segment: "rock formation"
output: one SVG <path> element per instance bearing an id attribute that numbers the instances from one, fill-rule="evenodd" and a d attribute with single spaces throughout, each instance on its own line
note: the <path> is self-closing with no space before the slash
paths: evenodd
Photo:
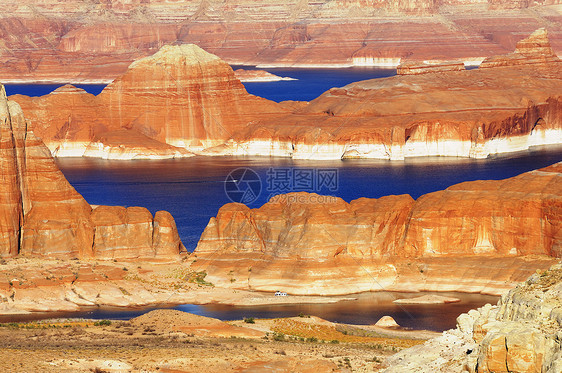
<path id="1" fill-rule="evenodd" d="M 128 208 L 103 206 L 91 207 L 67 181 L 56 165 L 45 145 L 29 130 L 22 111 L 18 104 L 6 98 L 5 89 L 0 87 L 0 162 L 3 177 L 0 183 L 0 257 L 6 258 L 15 256 L 61 258 L 176 258 L 182 246 L 172 217 L 167 212 L 158 212 L 154 217 L 146 208 L 134 207 Z"/>
<path id="2" fill-rule="evenodd" d="M 12 98 L 20 103 L 35 133 L 43 139 L 55 156 L 87 156 L 118 159 L 147 158 L 170 158 L 191 156 L 190 150 L 196 151 L 222 144 L 235 132 L 258 117 L 285 112 L 282 107 L 273 102 L 248 94 L 227 63 L 194 45 L 166 46 L 152 56 L 140 59 L 131 64 L 126 73 L 113 81 L 96 97 L 72 86 L 64 86 L 45 96 L 34 98 L 17 95 Z"/>
<path id="3" fill-rule="evenodd" d="M 264 70 L 252 70 L 238 69 L 234 71 L 234 73 L 237 79 L 238 79 L 242 82 L 265 82 L 280 81 L 284 81 L 297 80 L 290 77 L 282 77 L 268 72 Z"/>
<path id="4" fill-rule="evenodd" d="M 551 48 L 546 28 L 541 28 L 532 33 L 529 37 L 518 42 L 516 46 L 515 52 L 504 56 L 496 56 L 487 58 L 480 64 L 479 68 L 486 68 L 504 66 L 531 65 L 542 64 L 560 61 Z"/>
<path id="5" fill-rule="evenodd" d="M 211 218 L 193 254 L 197 260 L 191 268 L 206 271 L 211 282 L 223 286 L 269 291 L 280 289 L 297 294 L 340 294 L 377 290 L 402 290 L 465 291 L 497 293 L 528 275 L 537 268 L 553 263 L 554 258 L 562 258 L 561 212 L 562 208 L 562 162 L 546 168 L 522 174 L 506 180 L 465 182 L 441 191 L 427 194 L 415 201 L 408 195 L 383 197 L 378 199 L 361 198 L 348 203 L 339 198 L 305 193 L 294 193 L 276 196 L 260 208 L 253 209 L 233 202 L 222 207 L 215 218 Z"/>
<path id="6" fill-rule="evenodd" d="M 397 75 L 416 75 L 428 73 L 435 73 L 447 71 L 460 71 L 465 70 L 465 65 L 461 62 L 456 62 L 442 63 L 432 64 L 422 63 L 409 62 L 400 64 L 397 68 Z"/>
<path id="7" fill-rule="evenodd" d="M 13 97 L 24 109 L 33 129 L 57 156 L 96 156 L 104 158 L 164 158 L 189 156 L 191 151 L 206 155 L 258 155 L 291 157 L 299 159 L 375 158 L 396 160 L 417 156 L 455 156 L 484 158 L 491 154 L 524 150 L 536 145 L 562 143 L 561 96 L 560 83 L 562 76 L 561 62 L 550 49 L 546 31 L 541 30 L 519 43 L 514 55 L 499 57 L 485 64 L 491 68 L 464 70 L 461 64 L 437 65 L 402 65 L 399 76 L 357 82 L 342 88 L 333 88 L 309 103 L 276 103 L 248 94 L 229 66 L 217 57 L 193 45 L 166 46 L 153 56 L 135 61 L 125 73 L 109 85 L 96 97 L 70 86 L 62 87 L 49 95 L 33 98 L 18 95 Z"/>
<path id="8" fill-rule="evenodd" d="M 331 66 L 376 65 L 396 66 L 403 60 L 458 60 L 477 63 L 486 57 L 509 52 L 519 37 L 542 26 L 560 30 L 561 17 L 554 1 L 458 0 L 439 1 L 431 0 L 334 0 L 307 1 L 239 0 L 226 2 L 217 0 L 195 1 L 126 1 L 118 0 L 56 1 L 6 0 L 0 12 L 0 81 L 109 82 L 126 71 L 128 65 L 135 59 L 153 54 L 163 45 L 171 43 L 194 43 L 234 64 L 289 66 Z M 562 51 L 562 34 L 558 30 L 555 36 L 556 50 Z"/>
<path id="9" fill-rule="evenodd" d="M 496 306 L 487 305 L 459 316 L 457 320 L 457 328 L 443 333 L 443 335 L 418 346 L 404 350 L 388 359 L 386 363 L 389 367 L 384 373 L 411 371 L 421 372 L 472 372 L 538 372 L 553 373 L 562 371 L 562 303 L 562 265 L 558 264 L 548 270 L 536 272 L 525 282 L 504 294 Z"/>

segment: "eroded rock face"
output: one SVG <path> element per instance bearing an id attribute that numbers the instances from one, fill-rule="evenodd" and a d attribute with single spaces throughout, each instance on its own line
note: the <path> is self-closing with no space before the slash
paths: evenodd
<path id="1" fill-rule="evenodd" d="M 459 290 L 472 283 L 471 291 L 490 292 L 486 287 L 500 289 L 499 274 L 508 263 L 519 270 L 508 282 L 527 276 L 534 267 L 521 268 L 516 257 L 530 258 L 529 263 L 539 258 L 561 258 L 562 164 L 557 164 L 546 168 L 526 173 L 506 180 L 468 182 L 455 185 L 445 190 L 425 195 L 415 201 L 409 196 L 389 196 L 378 199 L 363 198 L 347 203 L 339 198 L 305 193 L 292 193 L 275 197 L 260 208 L 250 209 L 244 205 L 233 203 L 223 206 L 207 226 L 194 253 L 197 260 L 192 266 L 199 270 L 206 270 L 213 283 L 231 287 L 271 290 L 276 287 L 295 293 L 342 294 L 361 291 L 391 289 Z M 444 268 L 446 261 L 456 258 L 467 263 L 480 261 L 495 270 L 478 271 Z M 236 278 L 243 277 L 244 281 L 230 281 L 229 273 Z M 486 286 L 477 285 L 482 280 Z"/>
<path id="2" fill-rule="evenodd" d="M 558 372 L 562 370 L 562 320 L 561 315 L 562 265 L 558 264 L 545 271 L 538 271 L 526 281 L 503 295 L 496 306 L 487 305 L 459 316 L 456 329 L 444 332 L 442 336 L 410 349 L 402 351 L 389 359 L 387 373 L 409 370 L 420 372 L 530 372 Z"/>
<path id="3" fill-rule="evenodd" d="M 68 182 L 57 167 L 48 149 L 28 128 L 22 111 L 18 104 L 7 99 L 3 86 L 0 91 L 0 162 L 3 177 L 0 181 L 0 257 L 18 256 L 60 258 L 138 258 L 173 257 L 178 255 L 181 245 L 173 219 L 165 212 L 157 213 L 154 219 L 148 210 L 138 207 L 129 208 L 101 206 L 93 209 Z"/>

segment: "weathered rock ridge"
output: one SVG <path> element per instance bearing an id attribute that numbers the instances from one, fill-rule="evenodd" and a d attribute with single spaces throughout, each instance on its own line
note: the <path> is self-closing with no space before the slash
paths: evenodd
<path id="1" fill-rule="evenodd" d="M 109 82 L 126 71 L 128 65 L 135 59 L 153 54 L 163 45 L 171 43 L 194 43 L 234 64 L 289 66 L 395 66 L 404 60 L 458 60 L 475 65 L 487 57 L 509 52 L 521 36 L 540 27 L 550 27 L 556 32 L 554 36 L 555 50 L 562 51 L 561 15 L 556 1 L 466 0 L 443 1 L 425 0 L 392 1 L 366 0 L 275 1 L 271 0 L 201 1 L 119 1 L 55 1 L 7 0 L 0 11 L 0 81 Z"/>
<path id="2" fill-rule="evenodd" d="M 0 166 L 3 176 L 0 183 L 0 257 L 7 258 L 19 256 L 69 259 L 74 258 L 170 258 L 177 257 L 182 246 L 176 228 L 174 220 L 168 212 L 160 211 L 153 216 L 147 209 L 139 207 L 90 206 L 67 181 L 53 160 L 49 151 L 28 127 L 20 106 L 15 101 L 7 100 L 4 88 L 0 86 Z"/>
<path id="3" fill-rule="evenodd" d="M 361 198 L 348 203 L 338 198 L 305 193 L 293 193 L 274 197 L 260 208 L 251 209 L 241 204 L 233 203 L 223 206 L 205 229 L 193 254 L 197 259 L 192 268 L 206 271 L 213 283 L 229 287 L 271 291 L 281 289 L 298 294 L 339 294 L 378 290 L 422 290 L 445 291 L 453 290 L 496 293 L 525 278 L 537 268 L 551 263 L 562 256 L 562 162 L 552 166 L 520 175 L 506 180 L 465 182 L 421 197 L 415 201 L 408 195 L 388 196 L 377 199 Z"/>
<path id="4" fill-rule="evenodd" d="M 535 372 L 554 373 L 562 371 L 562 265 L 558 264 L 548 270 L 538 271 L 525 282 L 504 294 L 496 306 L 488 305 L 461 315 L 457 320 L 457 328 L 444 332 L 442 336 L 430 340 L 423 345 L 404 350 L 390 358 L 386 363 L 389 367 L 384 373 L 412 371 L 423 373 L 445 372 L 449 373 L 462 372 L 478 373 L 499 372 Z"/>
<path id="5" fill-rule="evenodd" d="M 491 154 L 524 150 L 537 145 L 562 143 L 561 97 L 562 75 L 561 62 L 551 50 L 546 30 L 539 30 L 528 38 L 521 41 L 513 54 L 493 59 L 486 63 L 488 68 L 465 70 L 461 64 L 420 65 L 404 64 L 401 68 L 402 75 L 354 83 L 342 88 L 333 88 L 311 102 L 293 102 L 277 103 L 248 94 L 229 66 L 217 57 L 193 45 L 165 46 L 155 55 L 135 61 L 125 73 L 109 85 L 96 97 L 70 86 L 65 86 L 46 96 L 31 98 L 19 95 L 12 98 L 21 104 L 33 128 L 56 156 L 94 156 L 120 159 L 185 157 L 194 152 L 206 155 L 258 155 L 291 157 L 299 159 L 375 158 L 396 160 L 418 156 L 454 156 L 484 158 Z"/>

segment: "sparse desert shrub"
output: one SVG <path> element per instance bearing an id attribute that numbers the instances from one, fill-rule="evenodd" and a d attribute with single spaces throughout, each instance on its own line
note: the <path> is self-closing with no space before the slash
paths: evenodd
<path id="1" fill-rule="evenodd" d="M 94 326 L 108 326 L 112 324 L 113 323 L 109 320 L 99 320 L 101 321 L 94 322 Z"/>
<path id="2" fill-rule="evenodd" d="M 204 270 L 199 272 L 195 272 L 189 277 L 188 281 L 192 283 L 197 283 L 197 284 L 206 286 L 210 286 L 214 287 L 214 284 L 211 283 L 207 281 L 205 281 L 205 276 L 206 278 L 207 274 Z"/>
<path id="3" fill-rule="evenodd" d="M 254 317 L 248 317 L 250 318 L 245 318 L 242 320 L 246 323 L 253 324 L 255 324 L 255 319 Z"/>

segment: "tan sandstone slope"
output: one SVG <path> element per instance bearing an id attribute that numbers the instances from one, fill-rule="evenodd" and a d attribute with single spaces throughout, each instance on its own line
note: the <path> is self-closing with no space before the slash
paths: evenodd
<path id="1" fill-rule="evenodd" d="M 305 193 L 293 193 L 274 197 L 260 208 L 253 209 L 233 202 L 222 207 L 215 218 L 211 218 L 192 257 L 197 260 L 191 265 L 193 269 L 207 272 L 209 281 L 215 284 L 234 288 L 273 291 L 280 289 L 296 294 L 343 294 L 363 291 L 406 290 L 460 291 L 498 293 L 525 278 L 537 268 L 544 268 L 562 256 L 562 163 L 544 169 L 528 172 L 506 180 L 465 182 L 437 192 L 426 194 L 414 201 L 409 195 L 388 196 L 377 199 L 361 198 L 348 203 L 339 198 Z"/>
<path id="2" fill-rule="evenodd" d="M 482 68 L 467 71 L 460 63 L 434 65 L 405 63 L 394 77 L 357 82 L 342 88 L 333 88 L 311 102 L 288 102 L 279 104 L 248 94 L 229 66 L 217 57 L 193 45 L 166 46 L 154 55 L 134 62 L 125 73 L 110 84 L 97 97 L 70 86 L 63 87 L 48 95 L 34 98 L 18 95 L 11 98 L 21 104 L 34 130 L 57 156 L 87 156 L 122 159 L 183 157 L 195 152 L 207 155 L 257 155 L 290 157 L 304 159 L 374 158 L 398 160 L 414 156 L 457 156 L 482 158 L 492 154 L 523 150 L 536 145 L 562 143 L 561 96 L 562 69 L 560 61 L 551 49 L 547 31 L 542 28 L 518 43 L 514 53 L 485 60 Z"/>
<path id="3" fill-rule="evenodd" d="M 386 373 L 416 372 L 423 373 L 455 373 L 468 372 L 489 373 L 493 372 L 500 373 L 516 372 L 521 373 L 556 373 L 562 371 L 562 265 L 558 264 L 548 270 L 538 271 L 525 282 L 504 294 L 496 306 L 487 305 L 459 316 L 457 320 L 457 328 L 444 332 L 442 336 L 428 341 L 424 344 L 404 350 L 388 359 Z"/>
<path id="4" fill-rule="evenodd" d="M 4 88 L 0 86 L 0 166 L 2 173 L 0 184 L 0 257 L 6 258 L 19 256 L 69 259 L 74 258 L 176 258 L 182 246 L 172 217 L 168 212 L 160 211 L 153 216 L 147 209 L 139 207 L 98 206 L 94 208 L 85 201 L 68 182 L 56 165 L 47 147 L 28 127 L 21 108 L 16 102 L 7 99 Z"/>

